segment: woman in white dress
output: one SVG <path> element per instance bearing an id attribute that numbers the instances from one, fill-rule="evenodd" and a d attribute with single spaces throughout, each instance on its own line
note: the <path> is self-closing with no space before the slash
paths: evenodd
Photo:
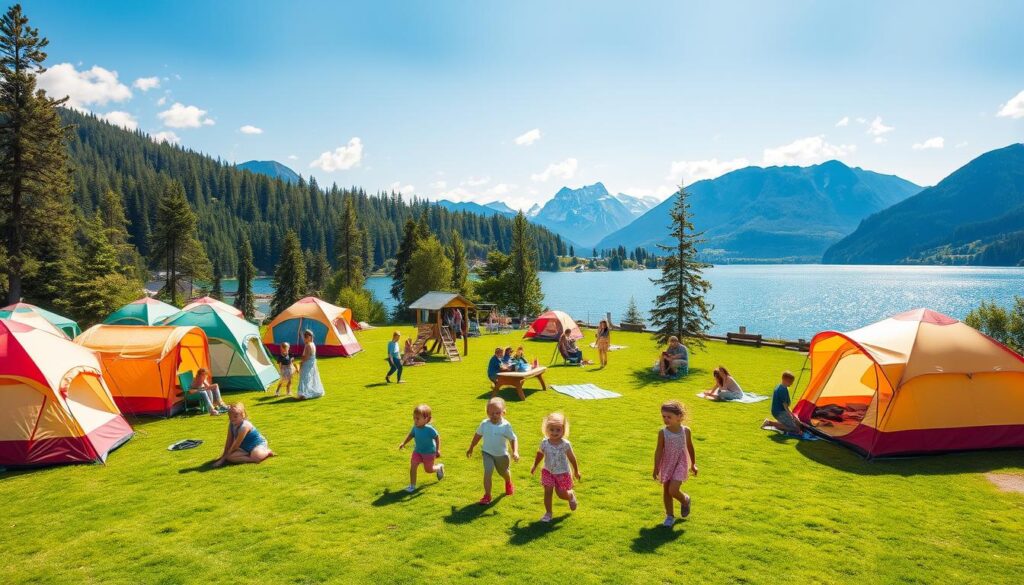
<path id="1" fill-rule="evenodd" d="M 316 352 L 316 347 L 313 341 L 313 334 L 311 330 L 306 330 L 303 335 L 305 344 L 300 362 L 300 378 L 297 393 L 297 399 L 302 400 L 322 397 L 325 392 L 317 367 Z"/>

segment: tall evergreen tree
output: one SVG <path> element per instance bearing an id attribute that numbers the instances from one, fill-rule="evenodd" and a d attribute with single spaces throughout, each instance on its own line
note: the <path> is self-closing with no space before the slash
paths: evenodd
<path id="1" fill-rule="evenodd" d="M 136 247 L 130 243 L 129 222 L 125 214 L 121 195 L 111 189 L 107 189 L 103 194 L 98 210 L 101 216 L 107 240 L 115 247 L 121 269 L 126 275 L 142 279 L 146 276 L 144 263 Z"/>
<path id="2" fill-rule="evenodd" d="M 452 291 L 465 295 L 468 293 L 468 266 L 465 249 L 462 238 L 457 231 L 453 230 L 451 236 L 451 241 L 448 250 L 448 256 L 452 264 Z"/>
<path id="3" fill-rule="evenodd" d="M 307 289 L 305 263 L 298 236 L 295 231 L 289 230 L 286 235 L 282 247 L 282 252 L 273 279 L 275 290 L 271 305 L 271 311 L 273 315 L 279 314 L 291 305 L 305 296 Z"/>
<path id="4" fill-rule="evenodd" d="M 101 213 L 97 213 L 94 217 L 83 221 L 82 231 L 85 242 L 82 251 L 82 260 L 74 278 L 67 282 L 64 297 L 68 299 L 68 311 L 78 320 L 87 326 L 100 321 L 118 308 L 138 298 L 144 284 L 136 277 L 134 265 L 124 266 L 117 246 L 112 240 Z"/>
<path id="5" fill-rule="evenodd" d="M 178 294 L 183 277 L 195 278 L 204 276 L 203 269 L 209 265 L 202 247 L 196 238 L 197 219 L 186 197 L 184 189 L 180 182 L 171 180 L 166 183 L 163 194 L 158 202 L 156 223 L 150 247 L 152 255 L 151 261 L 155 266 L 164 270 L 166 275 L 165 285 L 161 292 L 170 300 L 171 304 L 178 304 Z"/>
<path id="6" fill-rule="evenodd" d="M 307 284 L 311 295 L 323 298 L 331 277 L 331 271 L 330 264 L 325 251 L 321 251 L 313 255 L 312 264 L 309 270 L 310 280 Z"/>
<path id="7" fill-rule="evenodd" d="M 543 295 L 537 269 L 537 250 L 532 236 L 531 229 L 521 210 L 514 219 L 512 234 L 512 245 L 510 253 L 509 275 L 510 281 L 509 285 L 510 304 L 519 316 L 535 315 L 541 311 L 543 299 Z"/>
<path id="8" fill-rule="evenodd" d="M 666 252 L 661 278 L 651 280 L 663 291 L 656 297 L 651 314 L 651 320 L 657 339 L 662 342 L 673 336 L 690 341 L 701 347 L 713 322 L 710 317 L 712 306 L 707 303 L 705 297 L 710 288 L 710 283 L 703 278 L 702 271 L 711 265 L 697 261 L 697 245 L 702 242 L 702 233 L 695 233 L 690 215 L 688 197 L 684 187 L 680 185 L 675 202 L 670 212 L 670 233 L 674 245 L 657 245 L 660 249 Z"/>
<path id="9" fill-rule="evenodd" d="M 396 262 L 392 275 L 393 280 L 390 292 L 392 296 L 398 303 L 398 310 L 404 303 L 405 274 L 408 269 L 411 258 L 418 245 L 419 239 L 419 234 L 416 221 L 408 219 L 404 226 L 402 239 L 395 258 Z"/>
<path id="10" fill-rule="evenodd" d="M 404 290 L 405 296 L 403 306 L 407 306 L 420 297 L 428 292 L 436 290 L 443 290 L 451 286 L 452 278 L 452 265 L 442 244 L 433 236 L 429 236 L 420 242 L 412 257 L 406 279 Z"/>
<path id="11" fill-rule="evenodd" d="M 252 288 L 253 280 L 256 275 L 256 268 L 253 262 L 253 252 L 248 237 L 243 237 L 241 242 L 237 275 L 238 281 L 238 287 L 234 302 L 234 306 L 241 311 L 246 319 L 253 320 L 255 313 L 255 300 Z"/>
<path id="12" fill-rule="evenodd" d="M 0 223 L 3 229 L 5 280 L 8 302 L 16 302 L 27 292 L 38 301 L 50 304 L 60 296 L 60 289 L 67 281 L 52 281 L 70 271 L 67 265 L 76 255 L 60 248 L 73 248 L 74 223 L 71 218 L 70 184 L 67 169 L 66 130 L 62 125 L 57 110 L 67 99 L 50 99 L 43 90 L 36 90 L 36 75 L 43 72 L 48 40 L 39 36 L 38 30 L 30 27 L 20 5 L 15 4 L 0 19 Z M 24 280 L 41 270 L 44 274 L 36 274 L 37 290 L 23 291 Z M 32 234 L 50 243 L 49 250 L 32 245 Z M 50 258 L 38 257 L 50 253 Z"/>
<path id="13" fill-rule="evenodd" d="M 639 310 L 634 297 L 631 296 L 626 312 L 620 322 L 638 325 L 643 325 L 643 318 Z"/>
<path id="14" fill-rule="evenodd" d="M 213 282 L 210 294 L 211 297 L 218 300 L 223 300 L 222 280 L 223 276 L 219 263 L 215 263 L 213 271 Z"/>
<path id="15" fill-rule="evenodd" d="M 337 226 L 335 239 L 336 243 L 336 266 L 341 275 L 341 282 L 345 288 L 361 288 L 365 279 L 363 270 L 364 260 L 363 250 L 364 236 L 359 224 L 354 204 L 353 197 L 346 197 L 343 210 Z"/>

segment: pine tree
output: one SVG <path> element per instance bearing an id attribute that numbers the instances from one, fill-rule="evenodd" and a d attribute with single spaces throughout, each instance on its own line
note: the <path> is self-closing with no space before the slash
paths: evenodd
<path id="1" fill-rule="evenodd" d="M 636 303 L 635 298 L 631 296 L 626 312 L 621 321 L 624 323 L 642 325 L 643 323 L 643 319 Z"/>
<path id="2" fill-rule="evenodd" d="M 117 245 L 110 240 L 110 233 L 101 214 L 97 213 L 93 218 L 84 220 L 82 227 L 85 243 L 82 249 L 82 260 L 74 278 L 68 282 L 66 292 L 63 296 L 68 299 L 68 309 L 75 318 L 87 326 L 100 321 L 118 308 L 138 298 L 144 284 L 132 274 L 134 266 L 123 266 Z"/>
<path id="3" fill-rule="evenodd" d="M 451 240 L 448 252 L 448 256 L 452 264 L 452 291 L 465 295 L 468 293 L 468 267 L 465 249 L 462 238 L 457 231 L 453 230 L 451 236 Z"/>
<path id="4" fill-rule="evenodd" d="M 223 276 L 221 271 L 220 264 L 216 263 L 214 266 L 213 275 L 213 281 L 212 288 L 210 292 L 211 297 L 218 300 L 223 300 L 222 281 Z"/>
<path id="5" fill-rule="evenodd" d="M 510 304 L 518 316 L 525 316 L 534 315 L 540 312 L 543 295 L 539 278 L 537 272 L 537 251 L 532 236 L 530 226 L 521 210 L 514 219 L 512 235 L 512 244 L 508 276 L 509 280 L 508 292 Z"/>
<path id="6" fill-rule="evenodd" d="M 273 279 L 275 290 L 271 305 L 271 311 L 273 315 L 279 314 L 304 296 L 307 290 L 306 277 L 306 268 L 304 264 L 304 259 L 297 233 L 290 229 L 286 235 L 282 247 L 282 252 Z"/>
<path id="7" fill-rule="evenodd" d="M 359 226 L 358 219 L 352 197 L 346 197 L 344 207 L 336 231 L 336 260 L 337 268 L 341 275 L 341 283 L 348 288 L 362 288 L 365 279 L 363 266 L 364 262 L 363 250 L 364 236 Z"/>
<path id="8" fill-rule="evenodd" d="M 670 212 L 670 233 L 675 245 L 658 245 L 658 247 L 668 253 L 664 259 L 661 278 L 651 280 L 660 287 L 662 292 L 656 297 L 651 314 L 651 320 L 657 339 L 663 343 L 671 336 L 690 341 L 701 347 L 713 322 L 710 317 L 710 312 L 713 307 L 706 302 L 705 296 L 710 289 L 710 283 L 703 278 L 702 271 L 711 265 L 697 261 L 696 245 L 702 242 L 702 233 L 694 233 L 689 210 L 688 195 L 681 184 Z"/>
<path id="9" fill-rule="evenodd" d="M 74 223 L 72 217 L 66 143 L 66 129 L 62 126 L 57 110 L 67 99 L 53 100 L 36 87 L 36 75 L 43 72 L 48 40 L 39 36 L 38 30 L 30 27 L 20 5 L 15 4 L 0 19 L 0 223 L 3 229 L 4 259 L 8 302 L 16 302 L 26 293 L 35 300 L 52 306 L 60 297 L 60 289 L 68 280 L 51 280 L 66 277 L 72 270 L 68 265 L 76 256 L 73 249 Z M 35 274 L 37 287 L 23 291 L 23 284 Z M 40 249 L 32 239 L 44 240 L 48 245 Z"/>
<path id="10" fill-rule="evenodd" d="M 115 247 L 118 257 L 120 268 L 125 275 L 142 279 L 146 276 L 144 263 L 136 247 L 130 243 L 130 235 L 127 228 L 130 224 L 125 214 L 124 207 L 121 195 L 108 188 L 103 194 L 98 211 L 101 216 L 107 240 Z"/>
<path id="11" fill-rule="evenodd" d="M 158 203 L 155 229 L 152 234 L 151 251 L 152 255 L 151 262 L 157 267 L 164 270 L 166 275 L 165 285 L 161 293 L 170 299 L 171 304 L 178 305 L 178 293 L 182 276 L 189 272 L 195 272 L 189 268 L 202 261 L 189 257 L 202 249 L 195 238 L 197 221 L 180 182 L 171 180 L 165 184 L 163 193 Z"/>
<path id="12" fill-rule="evenodd" d="M 322 250 L 313 256 L 312 265 L 309 270 L 310 278 L 308 285 L 310 295 L 322 298 L 325 296 L 325 292 L 331 279 L 331 270 L 329 262 L 325 252 Z"/>
<path id="13" fill-rule="evenodd" d="M 403 305 L 407 306 L 420 297 L 430 291 L 444 290 L 452 285 L 452 263 L 448 258 L 442 245 L 435 236 L 429 236 L 420 242 L 411 259 L 404 289 L 405 296 Z"/>
<path id="14" fill-rule="evenodd" d="M 239 263 L 237 276 L 238 280 L 238 288 L 234 302 L 234 306 L 241 311 L 247 320 L 253 320 L 255 313 L 255 300 L 252 288 L 252 284 L 256 274 L 256 268 L 253 262 L 253 252 L 248 237 L 242 237 L 239 255 Z"/>
<path id="15" fill-rule="evenodd" d="M 398 303 L 397 311 L 401 312 L 404 301 L 405 274 L 408 269 L 412 255 L 416 251 L 420 237 L 415 220 L 409 219 L 405 223 L 401 242 L 395 258 L 396 262 L 392 274 L 393 282 L 390 291 L 391 295 Z"/>

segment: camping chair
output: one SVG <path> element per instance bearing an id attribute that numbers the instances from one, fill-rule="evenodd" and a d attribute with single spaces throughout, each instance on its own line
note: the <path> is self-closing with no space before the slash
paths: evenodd
<path id="1" fill-rule="evenodd" d="M 576 366 L 580 365 L 581 361 L 580 359 L 568 357 L 564 350 L 561 341 L 556 342 L 556 347 L 549 364 L 550 365 L 554 364 L 559 355 L 561 358 L 561 365 L 571 365 Z"/>
<path id="2" fill-rule="evenodd" d="M 178 373 L 178 379 L 185 402 L 185 411 L 198 408 L 202 414 L 208 413 L 206 402 L 199 393 L 188 393 L 194 380 L 194 375 L 189 369 Z"/>

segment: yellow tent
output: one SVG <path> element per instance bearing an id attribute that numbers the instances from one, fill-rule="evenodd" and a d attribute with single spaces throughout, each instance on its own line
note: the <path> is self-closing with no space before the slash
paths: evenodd
<path id="1" fill-rule="evenodd" d="M 308 330 L 312 332 L 317 350 L 318 357 L 343 356 L 350 356 L 362 350 L 352 330 L 353 315 L 351 309 L 335 306 L 311 295 L 298 301 L 280 313 L 267 325 L 263 338 L 263 342 L 270 352 L 280 356 L 280 345 L 285 342 L 290 343 L 290 354 L 299 355 L 303 350 L 303 333 Z"/>
<path id="2" fill-rule="evenodd" d="M 101 368 L 95 354 L 65 339 L 21 323 L 0 319 L 0 465 L 11 466 L 103 461 L 111 451 L 132 437 L 133 431 L 121 415 L 101 377 Z"/>
<path id="3" fill-rule="evenodd" d="M 194 374 L 200 368 L 210 369 L 210 355 L 207 335 L 197 327 L 96 325 L 82 333 L 75 342 L 96 352 L 102 365 L 103 375 L 118 406 L 125 413 L 170 416 L 184 407 L 184 401 L 177 377 L 177 373 L 188 370 Z"/>
<path id="4" fill-rule="evenodd" d="M 871 456 L 1024 446 L 1024 357 L 958 320 L 927 309 L 915 309 L 848 333 L 830 331 L 817 334 L 810 345 L 811 375 L 809 385 L 793 410 L 798 417 L 818 432 Z"/>

